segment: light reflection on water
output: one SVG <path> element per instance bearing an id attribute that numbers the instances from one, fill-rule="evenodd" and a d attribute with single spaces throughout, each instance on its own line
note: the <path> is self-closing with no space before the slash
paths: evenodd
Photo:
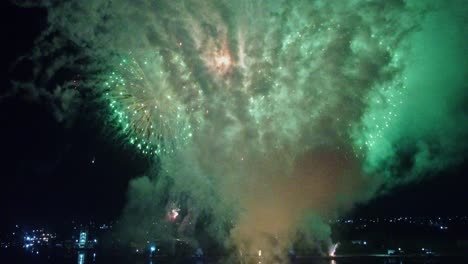
<path id="1" fill-rule="evenodd" d="M 326 259 L 315 258 L 305 259 L 297 259 L 289 264 L 358 264 L 449 264 L 468 263 L 466 258 L 430 258 L 426 259 L 422 258 L 418 259 L 406 258 L 408 259 L 388 258 L 375 258 L 358 257 L 354 258 Z M 108 258 L 104 257 L 97 259 L 95 253 L 77 252 L 77 264 L 153 264 L 224 264 L 224 261 L 206 261 L 198 259 L 190 259 L 183 261 L 177 261 L 169 259 L 162 260 L 158 259 L 132 259 Z M 254 258 L 251 263 L 258 263 Z M 267 263 L 262 263 L 263 264 L 269 264 Z"/>
<path id="2" fill-rule="evenodd" d="M 78 255 L 78 264 L 85 264 L 85 253 L 83 252 L 79 252 Z"/>

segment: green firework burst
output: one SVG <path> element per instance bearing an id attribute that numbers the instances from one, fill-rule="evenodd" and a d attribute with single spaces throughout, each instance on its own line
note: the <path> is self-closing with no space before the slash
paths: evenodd
<path id="1" fill-rule="evenodd" d="M 116 125 L 127 137 L 130 144 L 134 145 L 144 154 L 154 155 L 173 152 L 175 148 L 181 147 L 191 139 L 194 133 L 193 118 L 193 112 L 200 107 L 192 105 L 188 106 L 185 102 L 187 96 L 201 96 L 201 92 L 194 86 L 189 85 L 190 80 L 189 76 L 182 76 L 175 85 L 180 85 L 180 89 L 173 89 L 172 72 L 167 70 L 167 60 L 158 51 L 142 56 L 131 54 L 121 56 L 115 68 L 106 76 L 104 84 L 105 90 L 105 96 L 112 113 L 111 118 Z M 169 62 L 169 66 L 181 71 L 186 71 L 184 62 L 177 57 Z M 191 100 L 192 104 L 197 104 L 198 100 Z"/>

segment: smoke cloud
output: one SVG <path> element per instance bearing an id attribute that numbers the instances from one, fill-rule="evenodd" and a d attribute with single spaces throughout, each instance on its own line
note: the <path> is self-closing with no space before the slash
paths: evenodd
<path id="1" fill-rule="evenodd" d="M 153 166 L 145 175 L 130 182 L 128 202 L 122 217 L 122 231 L 133 244 L 144 245 L 149 241 L 179 238 L 202 248 L 231 248 L 240 256 L 261 252 L 272 262 L 284 262 L 287 249 L 303 247 L 305 253 L 315 250 L 323 253 L 331 243 L 328 220 L 400 184 L 412 182 L 467 158 L 467 54 L 463 36 L 467 34 L 466 7 L 461 1 L 450 1 L 446 4 L 418 4 L 401 0 L 376 1 L 89 1 L 47 1 L 49 28 L 39 40 L 33 56 L 42 57 L 57 53 L 63 54 L 50 67 L 50 76 L 57 72 L 57 65 L 80 72 L 83 77 L 80 87 L 101 94 L 110 90 L 104 84 L 109 73 L 118 69 L 117 57 L 130 55 L 137 61 L 145 61 L 152 56 L 158 57 L 141 69 L 148 81 L 144 97 L 131 97 L 138 102 L 158 102 L 160 113 L 151 112 L 148 121 L 171 128 L 164 136 L 176 146 L 170 153 L 156 155 Z M 184 126 L 190 128 L 190 136 L 181 141 L 173 120 L 181 113 Z M 70 94 L 62 92 L 63 110 L 71 102 Z M 74 54 L 67 57 L 67 47 L 73 47 Z"/>

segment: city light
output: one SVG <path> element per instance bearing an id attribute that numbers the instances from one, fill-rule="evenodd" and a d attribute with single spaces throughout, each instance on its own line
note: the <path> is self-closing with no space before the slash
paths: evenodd
<path id="1" fill-rule="evenodd" d="M 8 232 L 9 239 L 0 236 L 0 250 L 22 248 L 25 253 L 33 255 L 47 255 L 41 248 L 53 248 L 62 249 L 68 247 L 76 254 L 88 249 L 97 249 L 99 237 L 110 231 L 99 228 L 103 225 L 97 225 L 90 226 L 73 224 L 68 230 L 74 232 L 69 236 L 58 235 L 43 228 L 28 230 L 18 230 L 13 237 L 12 232 Z M 436 236 L 440 233 L 440 226 L 445 227 L 450 218 L 418 217 L 392 217 L 390 218 L 356 218 L 352 219 L 348 218 L 342 220 L 331 219 L 328 221 L 334 225 L 344 225 L 342 227 L 354 230 L 359 229 L 363 232 L 361 239 L 342 239 L 339 244 L 331 244 L 328 249 L 327 256 L 330 260 L 336 257 L 336 249 L 344 245 L 339 251 L 340 256 L 351 254 L 361 254 L 366 251 L 368 245 L 376 245 L 371 241 L 367 241 L 362 238 L 367 238 L 366 229 L 362 229 L 364 222 L 368 225 L 371 231 L 375 228 L 387 228 L 395 225 L 395 220 L 400 225 L 404 224 L 410 226 L 419 225 L 425 229 L 430 228 Z M 381 251 L 375 254 L 402 256 L 435 256 L 445 254 L 443 249 L 436 247 L 422 247 L 423 243 L 414 248 L 410 247 L 401 247 L 400 241 L 394 241 L 394 244 L 387 241 Z M 161 255 L 166 255 L 168 252 L 164 243 L 160 246 L 158 242 L 149 237 L 145 239 L 147 251 L 151 257 L 160 252 Z M 468 217 L 452 217 L 450 221 L 454 223 L 452 229 L 456 230 L 459 225 L 467 226 L 468 222 Z M 254 248 L 253 255 L 263 262 L 270 257 L 270 254 L 265 254 L 264 249 Z M 202 250 L 199 247 L 192 256 L 200 257 L 204 255 Z M 290 249 L 289 257 L 295 258 L 296 256 L 294 249 Z M 136 247 L 133 252 L 139 254 L 143 252 L 141 247 Z M 176 238 L 177 243 L 184 243 L 183 238 Z M 95 259 L 96 254 L 91 251 L 89 257 Z M 85 230 L 80 232 L 74 231 L 74 228 Z M 80 242 L 85 244 L 83 248 L 79 248 Z M 83 255 L 84 261 L 86 262 L 86 254 Z M 184 215 L 180 213 L 179 217 Z M 20 241 L 19 245 L 16 241 Z"/>

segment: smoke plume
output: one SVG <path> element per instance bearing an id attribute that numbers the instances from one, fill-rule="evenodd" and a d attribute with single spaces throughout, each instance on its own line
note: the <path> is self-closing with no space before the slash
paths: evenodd
<path id="1" fill-rule="evenodd" d="M 141 67 L 146 83 L 140 92 L 134 92 L 136 85 L 126 87 L 124 79 L 119 85 L 131 95 L 132 105 L 125 101 L 119 102 L 132 111 L 124 112 L 134 127 L 158 125 L 154 132 L 167 131 L 163 136 L 175 148 L 155 156 L 152 168 L 145 175 L 131 181 L 128 193 L 128 203 L 122 216 L 123 232 L 131 243 L 143 245 L 149 241 L 179 239 L 208 250 L 215 247 L 232 249 L 239 256 L 260 253 L 272 263 L 286 261 L 284 256 L 288 249 L 303 247 L 305 253 L 316 251 L 327 254 L 331 231 L 326 221 L 398 185 L 412 182 L 466 158 L 468 125 L 466 104 L 467 62 L 464 38 L 467 32 L 464 1 L 450 1 L 446 4 L 419 4 L 401 0 L 378 1 L 115 1 L 80 0 L 76 1 L 47 1 L 49 28 L 38 41 L 35 56 L 42 57 L 57 53 L 63 54 L 50 67 L 52 76 L 58 66 L 79 71 L 83 77 L 81 89 L 90 89 L 99 95 L 118 87 L 104 84 L 108 75 L 119 67 L 117 57 L 130 57 L 149 66 Z M 145 121 L 132 119 L 133 107 L 143 102 L 155 105 Z M 191 132 L 182 136 L 174 126 L 181 124 Z M 67 57 L 67 47 L 73 47 L 74 54 Z M 158 136 L 150 139 L 157 146 Z"/>

